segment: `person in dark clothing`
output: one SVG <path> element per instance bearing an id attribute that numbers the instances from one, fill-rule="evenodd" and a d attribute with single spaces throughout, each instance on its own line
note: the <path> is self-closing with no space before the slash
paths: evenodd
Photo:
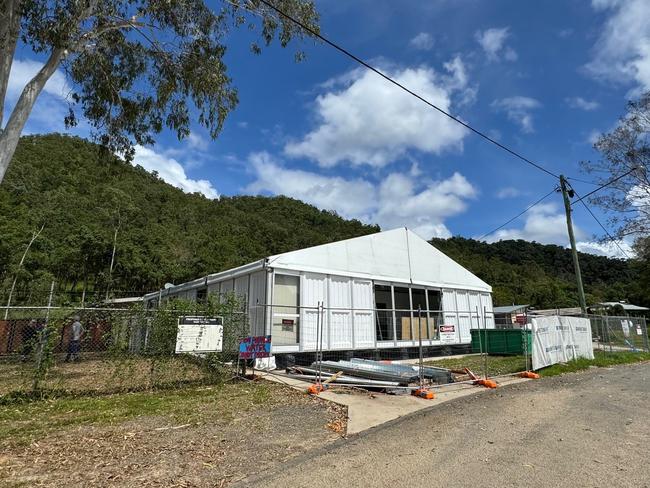
<path id="1" fill-rule="evenodd" d="M 80 321 L 78 316 L 74 316 L 74 321 L 71 327 L 71 334 L 66 357 L 64 362 L 74 361 L 78 361 L 78 356 L 80 349 L 80 343 L 81 339 L 84 329 Z"/>

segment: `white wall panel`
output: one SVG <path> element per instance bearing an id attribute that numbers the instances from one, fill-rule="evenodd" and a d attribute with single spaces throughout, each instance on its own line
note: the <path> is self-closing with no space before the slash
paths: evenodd
<path id="1" fill-rule="evenodd" d="M 213 283 L 208 286 L 208 295 L 214 294 L 219 295 L 220 291 L 220 283 L 218 282 L 214 283 Z"/>
<path id="2" fill-rule="evenodd" d="M 266 299 L 266 271 L 260 271 L 250 275 L 250 280 L 248 306 L 251 329 L 251 335 L 257 336 L 264 335 L 264 319 L 266 310 L 264 306 Z"/>
<path id="3" fill-rule="evenodd" d="M 479 294 L 476 292 L 469 292 L 469 311 L 473 314 L 477 314 L 477 309 L 480 316 L 483 312 Z"/>
<path id="4" fill-rule="evenodd" d="M 300 298 L 301 307 L 311 307 L 301 309 L 301 317 L 300 340 L 302 350 L 316 350 L 318 345 L 319 337 L 317 336 L 318 328 L 318 313 L 317 306 L 319 301 L 324 302 L 326 298 L 326 276 L 318 274 L 306 273 L 301 277 Z M 323 323 L 321 324 L 324 328 L 323 333 L 323 349 L 329 348 L 328 341 L 327 314 L 322 313 L 321 318 Z"/>
<path id="5" fill-rule="evenodd" d="M 350 278 L 333 276 L 329 278 L 328 302 L 329 312 L 329 333 L 331 348 L 336 349 L 349 349 L 353 347 L 352 336 L 352 301 L 350 283 Z"/>
<path id="6" fill-rule="evenodd" d="M 221 283 L 221 294 L 224 295 L 228 293 L 233 291 L 233 281 L 231 278 L 230 280 L 226 280 L 222 282 Z"/>
<path id="7" fill-rule="evenodd" d="M 249 279 L 249 275 L 246 275 L 238 277 L 234 280 L 234 290 L 237 297 L 246 300 L 248 297 Z"/>
<path id="8" fill-rule="evenodd" d="M 470 309 L 470 304 L 469 299 L 468 292 L 464 290 L 456 290 L 456 298 L 457 310 L 458 312 L 469 313 Z"/>
<path id="9" fill-rule="evenodd" d="M 459 316 L 459 339 L 461 343 L 466 343 L 471 342 L 471 330 L 470 332 L 471 327 L 470 316 L 465 314 Z"/>
<path id="10" fill-rule="evenodd" d="M 353 319 L 354 329 L 354 344 L 355 348 L 361 348 L 374 347 L 375 339 L 374 313 L 372 310 L 374 307 L 374 300 L 372 282 L 368 280 L 353 280 L 352 285 L 352 297 L 354 313 Z"/>
<path id="11" fill-rule="evenodd" d="M 491 313 L 493 312 L 493 308 L 492 297 L 490 294 L 481 294 L 481 304 L 483 308 L 484 306 L 487 313 Z"/>
<path id="12" fill-rule="evenodd" d="M 454 290 L 450 289 L 443 289 L 442 292 L 442 307 L 444 311 L 448 312 L 452 312 L 457 310 L 456 299 L 456 294 Z"/>

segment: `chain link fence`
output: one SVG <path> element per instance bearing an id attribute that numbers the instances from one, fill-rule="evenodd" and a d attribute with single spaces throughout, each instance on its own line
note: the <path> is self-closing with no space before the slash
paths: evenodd
<path id="1" fill-rule="evenodd" d="M 40 306 L 0 307 L 0 397 L 59 395 L 68 394 L 100 394 L 220 382 L 235 375 L 238 367 L 238 353 L 239 341 L 249 334 L 249 321 L 241 302 L 233 296 L 219 301 L 208 301 L 202 304 L 177 300 L 165 304 L 160 308 L 148 310 L 141 305 L 125 308 Z M 175 354 L 179 316 L 223 317 L 223 346 L 221 352 L 202 354 Z"/>
<path id="2" fill-rule="evenodd" d="M 606 352 L 620 352 L 624 351 L 639 352 L 650 352 L 646 319 L 642 317 L 616 316 L 599 316 L 589 315 L 585 317 L 590 319 L 594 344 L 594 349 Z"/>

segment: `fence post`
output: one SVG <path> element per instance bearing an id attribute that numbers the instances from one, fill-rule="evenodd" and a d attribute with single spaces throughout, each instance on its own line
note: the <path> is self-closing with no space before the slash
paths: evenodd
<path id="1" fill-rule="evenodd" d="M 43 364 L 43 357 L 45 352 L 45 347 L 49 339 L 49 320 L 55 282 L 54 279 L 51 284 L 44 326 L 40 333 L 39 342 L 39 346 L 36 359 L 36 370 L 33 385 L 33 391 L 38 391 L 42 374 Z"/>

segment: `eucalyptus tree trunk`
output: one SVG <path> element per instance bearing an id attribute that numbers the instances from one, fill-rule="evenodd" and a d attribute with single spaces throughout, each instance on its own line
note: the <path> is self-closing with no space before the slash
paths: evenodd
<path id="1" fill-rule="evenodd" d="M 39 71 L 25 86 L 5 126 L 0 134 L 0 183 L 1 183 L 13 156 L 21 135 L 23 129 L 38 97 L 47 82 L 56 71 L 66 53 L 64 49 L 54 49 L 51 53 L 47 61 Z M 6 86 L 5 93 L 0 93 L 0 97 L 3 101 L 6 96 Z M 0 80 L 0 87 L 4 82 L 6 84 L 5 80 Z"/>
<path id="2" fill-rule="evenodd" d="M 0 5 L 0 130 L 2 129 L 3 121 L 5 99 L 7 91 L 10 72 L 17 43 L 20 24 L 20 12 L 21 0 L 4 0 Z"/>

